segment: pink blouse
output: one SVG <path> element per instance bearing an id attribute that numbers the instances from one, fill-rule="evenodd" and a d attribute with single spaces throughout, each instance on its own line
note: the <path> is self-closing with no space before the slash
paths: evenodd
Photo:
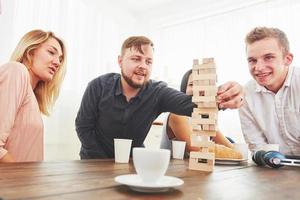
<path id="1" fill-rule="evenodd" d="M 0 67 L 0 159 L 8 152 L 16 162 L 43 161 L 43 123 L 37 101 L 31 86 L 29 73 L 27 69 L 23 64 L 16 62 L 10 62 L 1 66 Z"/>

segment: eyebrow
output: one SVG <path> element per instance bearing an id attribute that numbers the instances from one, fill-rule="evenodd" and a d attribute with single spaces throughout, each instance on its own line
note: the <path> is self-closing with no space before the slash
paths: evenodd
<path id="1" fill-rule="evenodd" d="M 266 54 L 262 55 L 265 56 L 275 55 L 275 53 L 268 53 Z"/>
<path id="2" fill-rule="evenodd" d="M 145 56 L 137 55 L 132 55 L 130 56 L 129 57 L 129 58 L 136 57 L 142 58 Z M 153 60 L 153 58 L 147 57 L 145 57 L 148 61 L 149 59 L 152 60 Z"/>

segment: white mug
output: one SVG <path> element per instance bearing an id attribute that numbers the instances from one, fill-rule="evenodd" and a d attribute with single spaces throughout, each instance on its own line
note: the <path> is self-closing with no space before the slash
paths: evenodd
<path id="1" fill-rule="evenodd" d="M 165 174 L 169 164 L 170 158 L 170 150 L 164 149 L 151 149 L 136 147 L 137 148 L 133 148 L 133 161 L 135 169 L 137 173 L 141 178 L 144 183 L 153 184 L 159 181 L 164 175 Z"/>

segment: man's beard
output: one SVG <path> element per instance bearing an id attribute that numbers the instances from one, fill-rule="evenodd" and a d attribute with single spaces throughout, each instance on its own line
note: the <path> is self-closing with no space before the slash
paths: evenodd
<path id="1" fill-rule="evenodd" d="M 124 70 L 121 70 L 122 77 L 123 77 L 127 84 L 133 88 L 134 88 L 138 89 L 143 87 L 148 81 L 146 79 L 142 84 L 134 83 L 133 81 L 129 76 L 125 75 L 126 74 L 122 71 Z"/>

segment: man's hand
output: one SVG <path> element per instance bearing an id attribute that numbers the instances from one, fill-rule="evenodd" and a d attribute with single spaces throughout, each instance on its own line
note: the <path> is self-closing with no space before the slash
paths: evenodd
<path id="1" fill-rule="evenodd" d="M 236 82 L 231 81 L 219 86 L 217 94 L 217 103 L 219 104 L 219 108 L 222 109 L 228 108 L 232 109 L 241 107 L 243 103 L 244 96 L 243 87 L 239 84 Z"/>

